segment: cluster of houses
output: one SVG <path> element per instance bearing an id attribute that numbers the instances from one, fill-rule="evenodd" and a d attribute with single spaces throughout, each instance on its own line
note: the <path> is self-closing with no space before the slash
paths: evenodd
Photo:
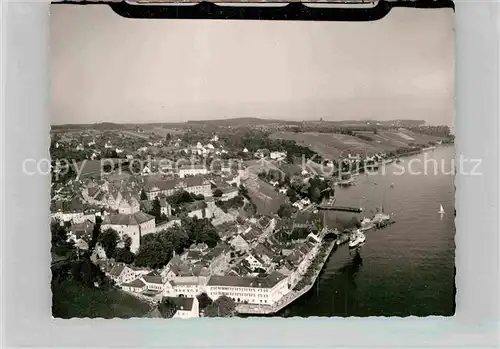
<path id="1" fill-rule="evenodd" d="M 353 164 L 357 163 L 364 162 L 365 164 L 376 163 L 380 162 L 387 158 L 387 154 L 382 152 L 380 152 L 372 155 L 368 155 L 362 156 L 361 154 L 357 153 L 353 154 L 349 153 L 347 155 L 342 161 L 347 162 Z M 330 164 L 331 167 L 334 164 Z"/>
<path id="2" fill-rule="evenodd" d="M 236 217 L 225 214 L 215 204 L 215 200 L 230 200 L 238 195 L 238 189 L 235 184 L 240 182 L 237 176 L 216 179 L 199 176 L 164 180 L 136 181 L 135 179 L 114 181 L 108 180 L 90 181 L 83 186 L 80 193 L 76 193 L 73 199 L 69 201 L 52 201 L 52 218 L 71 224 L 72 238 L 82 250 L 88 243 L 98 215 L 102 218 L 102 230 L 110 228 L 118 232 L 122 241 L 127 235 L 131 240 L 131 251 L 135 253 L 139 249 L 141 237 L 165 229 L 174 224 L 181 222 L 172 215 L 172 207 L 165 198 L 180 190 L 184 190 L 192 194 L 203 195 L 203 199 L 186 205 L 188 216 L 200 218 L 214 218 L 214 225 L 218 225 L 228 221 L 234 221 Z M 167 217 L 168 221 L 165 225 L 157 226 L 154 217 L 146 212 L 152 212 L 153 202 L 158 197 L 161 210 L 161 214 Z M 214 198 L 213 193 L 219 191 L 220 197 Z M 141 194 L 147 196 L 146 200 L 141 200 Z"/>
<path id="3" fill-rule="evenodd" d="M 93 252 L 93 261 L 123 290 L 139 297 L 158 301 L 168 296 L 179 305 L 174 317 L 199 317 L 198 295 L 205 293 L 214 300 L 223 295 L 232 298 L 235 303 L 273 306 L 296 285 L 316 254 L 321 242 L 312 232 L 306 239 L 283 246 L 273 235 L 279 218 L 275 216 L 266 216 L 259 218 L 244 218 L 221 211 L 216 201 L 229 201 L 239 196 L 239 186 L 248 176 L 244 169 L 232 167 L 230 163 L 221 161 L 216 172 L 202 165 L 181 166 L 168 175 L 154 175 L 151 167 L 160 165 L 153 162 L 149 168 L 150 172 L 137 176 L 116 173 L 105 176 L 90 176 L 79 180 L 70 193 L 53 197 L 51 210 L 53 218 L 70 226 L 68 237 L 81 249 L 88 249 L 89 241 L 96 224 L 96 217 L 102 218 L 101 230 L 112 229 L 118 233 L 122 245 L 126 239 L 130 241 L 130 251 L 137 253 L 143 236 L 156 233 L 180 222 L 173 214 L 174 209 L 167 198 L 182 191 L 192 194 L 196 201 L 183 206 L 189 217 L 206 218 L 211 219 L 222 241 L 217 246 L 210 248 L 203 244 L 194 245 L 179 255 L 175 255 L 163 269 L 155 270 L 118 263 L 108 259 L 103 248 L 99 244 Z M 206 146 L 199 143 L 195 146 L 180 150 L 196 156 L 221 153 L 223 148 L 213 146 L 219 142 L 215 135 Z M 154 204 L 158 199 L 161 215 L 166 217 L 167 221 L 158 226 L 156 217 L 152 215 Z M 286 159 L 286 152 L 272 152 L 265 155 L 274 160 Z M 106 141 L 104 149 L 121 150 Z M 148 147 L 142 147 L 137 152 L 147 151 Z M 177 140 L 174 146 L 179 148 L 181 140 Z M 306 206 L 307 202 L 300 201 L 296 204 Z"/>
<path id="4" fill-rule="evenodd" d="M 168 202 L 166 198 L 181 190 L 200 197 L 200 199 L 186 207 L 189 217 L 208 218 L 216 218 L 225 213 L 216 207 L 215 201 L 228 201 L 238 196 L 242 170 L 218 174 L 211 174 L 187 173 L 174 176 L 132 176 L 112 174 L 103 178 L 89 178 L 79 181 L 80 185 L 76 186 L 73 192 L 63 197 L 57 193 L 65 187 L 58 189 L 52 199 L 52 218 L 64 222 L 68 222 L 74 225 L 90 222 L 95 223 L 97 215 L 102 217 L 102 230 L 110 228 L 118 232 L 122 241 L 127 235 L 132 240 L 131 251 L 135 253 L 139 249 L 141 237 L 167 228 L 181 221 L 172 215 L 172 207 Z M 150 214 L 155 199 L 159 200 L 162 215 L 169 219 L 167 223 L 161 226 L 156 226 L 155 217 Z M 78 246 L 84 247 L 88 242 L 88 237 L 84 234 L 78 234 L 73 237 Z M 198 167 L 194 166 L 192 170 L 197 171 Z"/>
<path id="5" fill-rule="evenodd" d="M 188 147 L 183 149 L 183 152 L 187 155 L 196 155 L 206 157 L 211 154 L 219 156 L 223 154 L 227 154 L 229 152 L 222 147 L 214 146 L 218 141 L 218 136 L 215 135 L 210 142 L 205 145 L 199 142 L 194 146 Z"/>
<path id="6" fill-rule="evenodd" d="M 300 280 L 318 251 L 321 241 L 313 232 L 304 240 L 289 244 L 285 247 L 272 236 L 276 223 L 276 217 L 266 217 L 257 221 L 230 224 L 220 231 L 223 239 L 216 247 L 210 248 L 204 244 L 194 244 L 180 255 L 175 255 L 166 266 L 158 270 L 136 267 L 104 259 L 96 261 L 107 275 L 122 289 L 139 297 L 159 301 L 166 297 L 174 299 L 184 298 L 187 305 L 177 317 L 199 317 L 197 296 L 204 292 L 214 300 L 223 295 L 231 298 L 237 304 L 247 304 L 274 307 Z"/>
<path id="7" fill-rule="evenodd" d="M 292 206 L 297 208 L 298 210 L 302 210 L 311 204 L 311 202 L 309 198 L 304 198 L 302 199 L 297 201 L 292 204 Z"/>

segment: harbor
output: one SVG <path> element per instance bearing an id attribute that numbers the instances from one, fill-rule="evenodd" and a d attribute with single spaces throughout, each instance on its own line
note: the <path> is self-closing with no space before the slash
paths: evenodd
<path id="1" fill-rule="evenodd" d="M 386 175 L 360 175 L 357 179 L 357 185 L 349 188 L 337 189 L 335 193 L 337 203 L 342 205 L 362 206 L 367 219 L 357 216 L 361 221 L 361 230 L 366 236 L 366 241 L 362 247 L 352 252 L 344 245 L 334 250 L 324 266 L 312 291 L 296 300 L 280 312 L 279 316 L 290 317 L 327 316 L 401 316 L 416 315 L 420 316 L 453 314 L 454 274 L 453 264 L 454 256 L 453 212 L 454 186 L 445 173 L 434 176 L 413 176 L 408 173 L 399 176 L 398 165 L 387 166 Z M 439 147 L 431 153 L 437 160 L 454 158 L 453 147 Z M 355 214 L 327 211 L 327 221 L 333 226 L 339 216 L 348 222 Z M 379 222 L 381 205 L 390 220 Z M 419 154 L 414 157 L 423 159 L 423 154 Z M 422 171 L 422 163 L 415 168 Z M 441 205 L 445 213 L 441 214 Z"/>
<path id="2" fill-rule="evenodd" d="M 383 207 L 379 207 L 379 212 L 371 218 L 365 217 L 357 227 L 346 230 L 340 231 L 336 229 L 328 229 L 325 218 L 325 226 L 320 233 L 321 242 L 319 247 L 316 251 L 310 258 L 305 272 L 301 273 L 299 278 L 289 285 L 289 291 L 284 295 L 273 305 L 259 304 L 237 304 L 236 311 L 241 315 L 270 315 L 278 313 L 307 293 L 313 288 L 330 256 L 334 254 L 341 245 L 348 244 L 350 250 L 356 250 L 359 255 L 359 250 L 366 240 L 365 233 L 370 230 L 379 230 L 395 223 L 395 220 L 389 215 L 383 213 Z M 335 199 L 333 198 L 326 204 L 316 206 L 317 210 L 325 212 L 337 211 L 341 212 L 360 213 L 364 210 L 358 208 L 343 206 L 334 206 Z"/>
<path id="3" fill-rule="evenodd" d="M 372 215 L 364 216 L 357 227 L 340 231 L 335 230 L 335 238 L 331 240 L 323 239 L 321 247 L 314 258 L 319 257 L 319 261 L 310 264 L 307 270 L 296 283 L 290 286 L 290 291 L 273 305 L 251 305 L 245 304 L 237 307 L 237 311 L 242 315 L 271 315 L 279 313 L 285 316 L 289 314 L 298 314 L 293 309 L 300 308 L 300 304 L 311 298 L 319 297 L 319 292 L 306 296 L 315 286 L 319 288 L 323 273 L 325 278 L 331 277 L 330 268 L 334 265 L 341 270 L 352 270 L 356 273 L 361 266 L 365 249 L 370 249 L 370 244 L 378 244 L 391 238 L 384 234 L 375 234 L 369 240 L 367 236 L 379 230 L 388 230 L 391 237 L 398 231 L 390 228 L 396 221 L 394 212 L 388 213 L 384 212 L 384 204 L 391 206 L 390 200 L 392 193 L 399 194 L 412 188 L 398 184 L 399 190 L 394 189 L 398 179 L 392 177 L 390 172 L 388 178 L 380 176 L 373 178 L 367 175 L 361 175 L 358 179 L 359 185 L 351 188 L 342 188 L 337 191 L 339 195 L 328 202 L 320 205 L 315 205 L 315 209 L 324 213 L 326 222 L 340 214 L 352 216 L 358 214 L 372 212 Z M 364 200 L 364 205 L 359 205 L 359 201 L 368 192 L 372 200 Z M 433 213 L 444 212 L 441 204 Z M 408 220 L 407 215 L 402 215 L 404 225 Z M 342 206 L 336 205 L 336 202 L 342 202 Z"/>

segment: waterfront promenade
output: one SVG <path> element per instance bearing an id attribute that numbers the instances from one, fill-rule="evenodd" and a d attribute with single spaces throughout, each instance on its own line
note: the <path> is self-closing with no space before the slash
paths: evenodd
<path id="1" fill-rule="evenodd" d="M 302 280 L 304 276 L 293 285 L 290 286 L 290 291 L 283 296 L 280 300 L 273 305 L 244 304 L 237 305 L 236 310 L 239 314 L 258 315 L 262 315 L 273 314 L 278 312 L 306 293 L 312 288 L 332 251 L 336 244 L 336 240 L 327 241 L 323 240 L 325 244 L 329 244 L 324 257 L 320 264 L 320 268 L 315 269 L 308 285 L 297 291 L 294 290 L 297 284 Z"/>

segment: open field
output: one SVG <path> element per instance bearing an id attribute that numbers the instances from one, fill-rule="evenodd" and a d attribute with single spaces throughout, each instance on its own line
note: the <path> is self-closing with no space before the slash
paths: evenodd
<path id="1" fill-rule="evenodd" d="M 322 156 L 327 159 L 335 159 L 348 154 L 365 154 L 369 156 L 379 152 L 385 152 L 394 151 L 399 148 L 404 147 L 408 147 L 410 143 L 427 145 L 431 141 L 437 141 L 443 138 L 419 134 L 405 130 L 400 130 L 396 131 L 381 131 L 376 134 L 366 134 L 374 140 L 369 141 L 353 136 L 341 134 L 307 132 L 308 133 L 277 132 L 269 136 L 273 139 L 279 139 L 294 140 L 300 145 L 308 147 Z"/>
<path id="2" fill-rule="evenodd" d="M 256 177 L 260 172 L 264 171 L 275 170 L 279 170 L 281 171 L 278 166 L 277 166 L 272 162 L 268 160 L 264 160 L 257 159 L 253 160 L 245 161 L 244 163 L 247 167 L 248 172 L 251 177 L 255 176 Z"/>
<path id="3" fill-rule="evenodd" d="M 265 214 L 276 213 L 280 206 L 282 204 L 286 202 L 286 197 L 274 190 L 274 187 L 267 183 L 257 178 L 250 177 L 244 183 L 248 190 L 249 195 L 257 207 L 258 213 Z"/>
<path id="4" fill-rule="evenodd" d="M 400 140 L 403 142 L 412 142 L 416 144 L 428 144 L 429 141 L 436 141 L 444 139 L 445 138 L 433 136 L 418 133 L 407 130 L 406 130 L 402 132 L 400 131 L 396 132 L 383 132 L 386 134 L 396 140 Z M 405 140 L 404 137 L 401 137 L 401 133 L 405 134 L 405 135 L 410 137 L 414 139 L 412 140 Z"/>
<path id="5" fill-rule="evenodd" d="M 123 130 L 124 131 L 119 131 L 123 134 L 128 136 L 140 138 L 142 139 L 149 140 L 149 135 L 144 133 L 140 133 L 135 131 Z"/>
<path id="6" fill-rule="evenodd" d="M 82 318 L 86 317 L 95 318 L 124 318 L 141 317 L 148 313 L 150 308 L 148 304 L 115 288 L 108 288 L 104 289 L 98 288 L 84 288 L 70 280 L 66 280 L 61 283 L 52 283 L 53 300 L 53 304 L 52 308 L 54 317 L 66 318 L 78 317 Z"/>
<path id="7" fill-rule="evenodd" d="M 256 159 L 256 160 L 245 161 L 249 177 L 244 184 L 248 188 L 249 194 L 256 206 L 259 213 L 265 214 L 276 213 L 280 206 L 286 202 L 286 196 L 277 192 L 273 186 L 266 182 L 258 178 L 258 174 L 263 171 L 278 170 L 285 174 L 287 174 L 270 161 L 264 161 Z"/>
<path id="8" fill-rule="evenodd" d="M 148 132 L 153 133 L 162 137 L 164 137 L 168 134 L 169 134 L 173 136 L 179 136 L 183 134 L 184 132 L 182 131 L 169 128 L 159 127 L 155 127 L 151 128 L 145 128 L 145 131 Z"/>

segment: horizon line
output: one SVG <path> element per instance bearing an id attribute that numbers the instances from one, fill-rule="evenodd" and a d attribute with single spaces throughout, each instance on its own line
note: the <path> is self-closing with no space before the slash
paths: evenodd
<path id="1" fill-rule="evenodd" d="M 130 125 L 165 124 L 187 124 L 191 122 L 201 123 L 205 122 L 224 121 L 246 119 L 283 122 L 301 123 L 308 122 L 327 122 L 338 123 L 361 122 L 368 122 L 373 121 L 385 123 L 393 121 L 419 121 L 424 123 L 424 125 L 431 126 L 444 126 L 453 127 L 445 124 L 432 124 L 423 119 L 390 119 L 388 120 L 372 119 L 337 120 L 322 119 L 298 120 L 289 119 L 271 118 L 245 117 L 232 117 L 230 118 L 219 118 L 203 120 L 197 119 L 182 121 L 157 121 L 153 120 L 149 121 L 127 121 L 123 122 L 111 121 L 98 121 L 86 123 L 76 123 L 72 122 L 66 123 L 51 123 L 50 126 L 80 125 L 94 125 L 105 124 Z"/>

